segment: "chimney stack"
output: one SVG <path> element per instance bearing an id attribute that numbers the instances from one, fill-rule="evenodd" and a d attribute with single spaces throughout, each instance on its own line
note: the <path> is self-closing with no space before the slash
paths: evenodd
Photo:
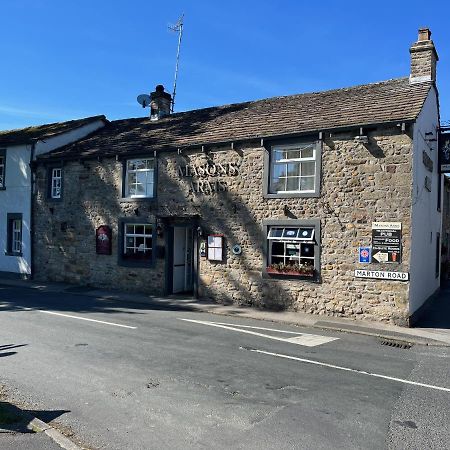
<path id="1" fill-rule="evenodd" d="M 172 99 L 170 94 L 164 91 L 164 85 L 157 85 L 154 92 L 150 94 L 151 101 L 150 106 L 150 120 L 158 120 L 163 117 L 169 115 L 171 111 L 171 103 Z"/>
<path id="2" fill-rule="evenodd" d="M 411 84 L 433 81 L 434 83 L 436 80 L 436 66 L 438 59 L 439 59 L 433 42 L 431 39 L 431 31 L 427 28 L 420 28 L 418 34 L 418 40 L 411 46 L 410 51 L 411 58 L 410 81 Z"/>

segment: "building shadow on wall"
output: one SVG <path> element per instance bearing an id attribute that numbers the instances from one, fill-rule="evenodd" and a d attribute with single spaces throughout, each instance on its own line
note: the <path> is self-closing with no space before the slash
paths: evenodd
<path id="1" fill-rule="evenodd" d="M 450 330 L 450 284 L 447 283 L 441 290 L 434 300 L 432 302 L 427 308 L 414 326 L 416 328 L 433 328 Z"/>

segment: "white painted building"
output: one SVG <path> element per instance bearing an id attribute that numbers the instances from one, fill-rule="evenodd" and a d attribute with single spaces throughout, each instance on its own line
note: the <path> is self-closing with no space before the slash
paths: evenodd
<path id="1" fill-rule="evenodd" d="M 105 125 L 107 121 L 104 116 L 97 116 L 87 118 L 14 130 L 0 132 L 0 275 L 26 278 L 32 274 L 32 243 L 31 239 L 32 221 L 32 176 L 31 163 L 38 156 L 79 140 Z"/>

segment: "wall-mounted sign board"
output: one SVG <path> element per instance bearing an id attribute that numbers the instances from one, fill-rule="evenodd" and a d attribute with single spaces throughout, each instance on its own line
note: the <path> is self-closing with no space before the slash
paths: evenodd
<path id="1" fill-rule="evenodd" d="M 405 272 L 397 272 L 383 271 L 369 270 L 365 270 L 355 269 L 354 276 L 358 278 L 367 278 L 380 279 L 394 281 L 409 281 L 409 273 Z"/>
<path id="2" fill-rule="evenodd" d="M 401 222 L 372 222 L 372 263 L 400 263 L 402 254 L 402 236 L 401 234 L 402 226 Z"/>
<path id="3" fill-rule="evenodd" d="M 207 239 L 207 245 L 208 247 L 207 252 L 208 256 L 207 259 L 211 261 L 223 261 L 223 235 L 209 235 Z"/>
<path id="4" fill-rule="evenodd" d="M 371 247 L 359 247 L 359 263 L 370 263 L 371 261 Z"/>

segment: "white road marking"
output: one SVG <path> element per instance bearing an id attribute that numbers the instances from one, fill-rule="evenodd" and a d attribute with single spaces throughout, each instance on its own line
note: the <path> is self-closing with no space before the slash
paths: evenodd
<path id="1" fill-rule="evenodd" d="M 388 380 L 427 388 L 441 391 L 450 392 L 450 388 L 443 387 L 422 383 L 384 375 L 351 368 L 344 367 L 322 362 L 318 361 L 301 358 L 277 353 L 270 352 L 262 350 L 240 347 L 241 349 L 253 352 L 272 356 L 301 362 L 316 365 L 330 368 L 338 370 L 346 371 L 360 374 Z"/>
<path id="2" fill-rule="evenodd" d="M 337 340 L 339 338 L 321 336 L 317 335 L 291 332 L 261 327 L 253 327 L 241 325 L 230 324 L 219 322 L 214 322 L 186 319 L 180 319 L 179 320 L 205 325 L 221 328 L 242 333 L 249 334 L 274 340 L 310 347 L 316 346 Z M 278 337 L 244 329 L 243 328 L 250 328 L 283 333 L 296 334 L 296 337 L 286 338 Z"/>
<path id="3" fill-rule="evenodd" d="M 38 310 L 39 312 L 54 315 L 75 319 L 93 322 L 109 325 L 114 326 L 131 329 L 137 329 L 137 327 L 130 326 L 104 321 L 87 318 L 71 315 L 54 312 L 52 311 Z"/>

